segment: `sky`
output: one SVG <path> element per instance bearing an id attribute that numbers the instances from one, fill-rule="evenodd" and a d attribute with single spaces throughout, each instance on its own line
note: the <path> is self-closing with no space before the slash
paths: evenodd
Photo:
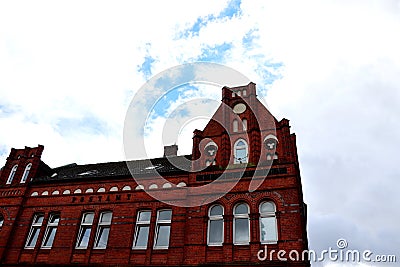
<path id="1" fill-rule="evenodd" d="M 262 0 L 164 1 L 0 1 L 0 166 L 4 165 L 11 148 L 20 148 L 42 144 L 45 148 L 42 158 L 49 166 L 54 167 L 75 162 L 79 164 L 124 160 L 122 139 L 125 115 L 130 102 L 142 85 L 154 75 L 179 64 L 201 61 L 214 62 L 234 68 L 256 83 L 259 96 L 278 120 L 288 118 L 296 135 L 305 201 L 308 205 L 308 229 L 310 248 L 319 251 L 335 246 L 338 238 L 346 238 L 350 249 L 370 250 L 377 254 L 396 254 L 399 262 L 400 234 L 398 223 L 400 216 L 400 198 L 397 194 L 400 172 L 397 155 L 400 142 L 400 127 L 396 119 L 400 112 L 400 0 L 326 0 L 278 1 Z M 209 85 L 187 85 L 173 91 L 158 103 L 149 121 L 144 137 L 148 145 L 148 154 L 152 157 L 162 156 L 162 142 L 159 130 L 169 114 L 183 103 L 198 98 L 215 99 L 213 103 L 198 104 L 210 117 L 221 96 L 220 87 Z M 178 142 L 181 154 L 191 154 L 191 135 L 194 127 L 200 128 L 208 120 L 204 119 L 184 124 Z M 180 114 L 183 122 L 190 114 Z M 368 266 L 379 266 L 374 263 L 364 263 Z M 395 266 L 387 263 L 381 266 Z"/>

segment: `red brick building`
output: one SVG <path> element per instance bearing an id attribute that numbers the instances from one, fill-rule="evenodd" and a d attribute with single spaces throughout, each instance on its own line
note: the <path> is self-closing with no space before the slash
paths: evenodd
<path id="1" fill-rule="evenodd" d="M 303 201 L 295 135 L 290 133 L 289 120 L 277 121 L 256 97 L 256 88 L 254 82 L 244 86 L 222 89 L 222 103 L 203 131 L 194 130 L 192 155 L 176 156 L 177 146 L 166 147 L 164 157 L 147 160 L 112 162 L 82 165 L 73 164 L 52 168 L 41 160 L 44 147 L 40 145 L 34 148 L 12 149 L 4 167 L 0 170 L 0 264 L 6 266 L 25 265 L 127 266 L 310 266 L 308 261 L 288 259 L 290 251 L 295 250 L 300 253 L 308 248 L 306 226 L 306 206 Z M 288 261 L 279 260 L 276 253 L 280 250 L 286 251 L 280 257 L 286 257 Z M 187 205 L 187 200 L 194 202 L 201 200 L 202 205 Z M 258 185 L 257 189 L 248 190 L 252 181 Z M 271 258 L 263 259 L 265 246 Z M 162 183 L 155 176 L 155 171 L 165 179 Z M 212 184 L 212 190 L 196 190 Z M 156 199 L 146 192 L 154 193 L 164 199 Z M 226 194 L 222 194 L 226 188 L 231 188 Z M 219 193 L 220 197 L 213 199 L 214 195 Z"/>

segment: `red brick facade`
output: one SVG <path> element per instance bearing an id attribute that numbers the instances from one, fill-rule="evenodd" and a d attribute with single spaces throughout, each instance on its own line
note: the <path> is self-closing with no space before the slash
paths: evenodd
<path id="1" fill-rule="evenodd" d="M 0 264 L 6 266 L 46 265 L 146 266 L 309 266 L 309 261 L 279 261 L 275 252 L 272 258 L 262 261 L 257 257 L 267 244 L 268 252 L 284 250 L 288 253 L 292 250 L 300 252 L 307 249 L 306 216 L 306 206 L 303 202 L 295 135 L 290 133 L 289 121 L 285 119 L 278 122 L 256 97 L 255 83 L 244 86 L 222 89 L 222 104 L 203 131 L 196 130 L 193 139 L 193 153 L 189 156 L 180 156 L 175 159 L 194 159 L 192 169 L 200 170 L 196 172 L 181 171 L 168 166 L 167 158 L 153 159 L 160 168 L 160 173 L 171 185 L 160 184 L 148 174 L 139 185 L 133 178 L 124 162 L 104 163 L 85 165 L 73 164 L 52 169 L 40 160 L 44 147 L 13 149 L 0 173 L 0 215 L 3 221 L 0 227 Z M 220 204 L 223 211 L 219 222 L 222 227 L 222 242 L 212 243 L 208 240 L 219 238 L 219 228 L 215 228 L 218 237 L 210 236 L 210 208 Z M 193 207 L 183 207 L 166 204 L 148 195 L 147 190 L 158 192 L 167 199 L 181 201 L 189 199 L 204 199 L 206 204 Z M 267 242 L 261 241 L 261 203 L 272 202 L 276 210 L 269 214 L 267 236 L 273 238 Z M 212 194 L 193 190 L 197 187 L 211 183 L 216 191 L 222 191 L 235 180 L 234 188 L 217 200 L 207 203 Z M 147 239 L 139 239 L 140 221 L 138 213 L 142 211 L 151 211 L 149 221 L 144 220 L 142 226 L 147 229 Z M 87 235 L 80 234 L 84 212 L 95 213 L 89 227 L 92 231 Z M 52 221 L 53 215 L 60 216 L 51 245 L 46 247 Z M 104 224 L 109 236 L 100 233 L 104 212 L 113 212 L 110 221 Z M 171 220 L 158 218 L 159 211 L 172 210 Z M 136 160 L 132 164 L 140 171 L 150 170 L 144 163 Z M 260 180 L 260 185 L 255 191 L 249 192 L 249 185 L 253 179 Z M 78 240 L 83 236 L 88 236 L 87 246 L 79 249 Z M 236 209 L 241 204 L 248 207 L 248 213 L 239 215 Z M 31 166 L 25 184 L 21 182 L 29 162 Z M 139 240 L 148 240 L 144 248 L 135 247 Z M 247 146 L 235 147 L 239 140 L 244 140 Z M 43 216 L 43 221 L 33 226 L 38 215 Z M 245 166 L 245 172 L 239 176 L 238 166 Z M 232 128 L 235 115 L 238 122 L 238 129 Z M 100 237 L 108 237 L 101 248 L 96 243 L 105 241 Z M 270 232 L 276 226 L 276 241 Z M 164 247 L 157 247 L 158 242 L 164 243 Z M 223 106 L 235 109 L 236 114 Z M 17 169 L 10 180 L 13 168 Z M 225 178 L 216 180 L 222 173 Z M 249 234 L 247 241 L 243 231 Z M 212 150 L 208 155 L 202 151 Z"/>

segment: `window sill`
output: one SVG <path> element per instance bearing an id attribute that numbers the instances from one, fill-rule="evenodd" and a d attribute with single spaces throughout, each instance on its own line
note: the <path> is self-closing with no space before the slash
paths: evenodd
<path id="1" fill-rule="evenodd" d="M 132 247 L 132 250 L 137 250 L 135 251 L 140 250 L 147 250 L 147 247 Z"/>
<path id="2" fill-rule="evenodd" d="M 262 245 L 275 245 L 279 243 L 276 241 L 267 241 L 265 242 L 261 242 Z"/>
<path id="3" fill-rule="evenodd" d="M 153 252 L 155 252 L 168 253 L 168 247 L 154 247 L 153 250 Z"/>
<path id="4" fill-rule="evenodd" d="M 239 246 L 248 246 L 251 244 L 249 243 L 235 243 L 232 245 Z"/>
<path id="5" fill-rule="evenodd" d="M 208 247 L 222 247 L 223 246 L 222 242 L 221 244 L 207 244 Z"/>

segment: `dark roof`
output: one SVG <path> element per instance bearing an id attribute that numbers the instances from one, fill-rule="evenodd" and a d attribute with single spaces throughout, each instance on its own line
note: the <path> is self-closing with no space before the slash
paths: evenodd
<path id="1" fill-rule="evenodd" d="M 79 165 L 75 163 L 55 168 L 53 168 L 51 174 L 37 177 L 33 179 L 32 183 L 41 182 L 45 182 L 87 179 L 132 176 L 128 168 L 129 167 L 135 176 L 153 176 L 157 173 L 164 175 L 169 175 L 186 173 L 190 168 L 190 163 L 191 155 L 187 155 L 183 156 L 178 156 L 170 158 L 160 158 L 140 160 L 101 163 L 93 164 Z M 182 166 L 183 168 L 175 167 L 170 161 L 174 162 L 178 166 Z"/>

